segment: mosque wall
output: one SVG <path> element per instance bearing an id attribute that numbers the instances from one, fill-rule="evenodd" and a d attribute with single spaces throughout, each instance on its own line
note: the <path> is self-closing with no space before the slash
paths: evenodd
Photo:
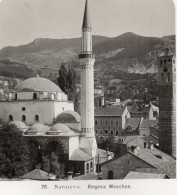
<path id="1" fill-rule="evenodd" d="M 68 110 L 74 111 L 74 107 L 73 102 L 56 102 L 58 101 L 54 102 L 54 116 L 56 119 L 58 115 L 62 112 Z"/>
<path id="2" fill-rule="evenodd" d="M 76 137 L 70 137 L 69 142 L 69 159 L 70 157 L 74 151 L 74 150 L 79 148 L 79 137 L 78 136 Z"/>

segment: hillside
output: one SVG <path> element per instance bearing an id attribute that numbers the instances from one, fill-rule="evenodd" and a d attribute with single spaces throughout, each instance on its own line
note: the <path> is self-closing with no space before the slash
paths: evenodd
<path id="1" fill-rule="evenodd" d="M 129 32 L 113 38 L 111 38 L 100 36 L 93 36 L 93 50 L 96 55 L 96 67 L 103 71 L 107 68 L 115 70 L 122 70 L 130 72 L 138 72 L 142 73 L 149 72 L 156 72 L 157 68 L 157 57 L 165 48 L 169 48 L 171 52 L 175 52 L 175 35 L 165 36 L 161 38 L 151 37 L 146 37 L 142 36 Z M 46 69 L 50 73 L 50 69 L 59 69 L 60 64 L 65 61 L 74 61 L 74 64 L 79 65 L 78 59 L 78 55 L 80 51 L 80 38 L 66 39 L 55 39 L 39 38 L 28 44 L 15 47 L 6 47 L 0 50 L 0 59 L 1 61 L 0 66 L 4 66 L 1 60 L 9 60 L 10 65 L 17 64 L 22 65 L 29 69 L 35 70 Z"/>

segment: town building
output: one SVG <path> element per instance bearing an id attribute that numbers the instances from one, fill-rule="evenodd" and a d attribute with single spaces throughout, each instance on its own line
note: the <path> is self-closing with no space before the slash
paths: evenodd
<path id="1" fill-rule="evenodd" d="M 122 106 L 118 107 L 99 107 L 95 108 L 95 133 L 97 138 L 99 138 L 111 136 L 120 136 L 122 135 L 122 131 L 125 127 L 126 122 L 127 118 L 130 118 L 130 115 L 128 110 L 127 107 L 123 107 Z"/>
<path id="2" fill-rule="evenodd" d="M 159 115 L 159 109 L 158 107 L 154 105 L 150 102 L 150 105 L 144 107 L 142 106 L 129 106 L 128 109 L 130 113 L 132 119 L 133 118 L 142 118 L 140 117 L 151 119 L 149 120 L 154 120 L 158 119 Z"/>
<path id="3" fill-rule="evenodd" d="M 163 55 L 159 57 L 158 64 L 158 74 L 159 94 L 159 109 L 160 113 L 159 117 L 159 121 L 160 139 L 159 138 L 160 149 L 165 152 L 169 154 L 169 155 L 176 156 L 176 61 L 174 56 L 170 54 L 168 50 L 166 50 Z"/>
<path id="4" fill-rule="evenodd" d="M 164 174 L 168 176 L 166 177 L 172 178 L 176 178 L 176 160 L 171 156 L 153 147 L 153 142 L 152 144 L 151 142 L 146 145 L 142 148 L 134 146 L 131 146 L 127 152 L 121 156 L 113 159 L 104 163 L 103 162 L 101 166 L 102 168 L 102 178 L 105 179 L 124 179 L 129 172 L 132 171 L 139 172 L 144 173 L 153 173 Z"/>

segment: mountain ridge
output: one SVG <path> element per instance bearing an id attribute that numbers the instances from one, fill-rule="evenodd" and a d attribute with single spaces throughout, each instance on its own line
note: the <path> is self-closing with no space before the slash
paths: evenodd
<path id="1" fill-rule="evenodd" d="M 158 37 L 147 37 L 136 34 L 131 32 L 128 32 L 113 38 L 109 37 L 102 36 L 96 35 L 93 36 L 93 51 L 96 55 L 96 63 L 95 67 L 100 67 L 103 72 L 106 64 L 109 63 L 111 69 L 121 69 L 125 71 L 136 72 L 144 73 L 149 70 L 152 73 L 157 71 L 156 59 L 163 49 L 168 48 L 171 52 L 175 53 L 175 35 L 164 36 L 160 38 Z M 6 60 L 8 59 L 13 68 L 13 63 L 19 64 L 23 64 L 27 67 L 35 71 L 45 67 L 52 68 L 59 68 L 61 63 L 67 61 L 71 62 L 75 60 L 75 64 L 79 64 L 78 59 L 78 54 L 80 53 L 81 39 L 82 38 L 62 39 L 39 38 L 25 45 L 15 46 L 10 46 L 0 49 L 0 58 L 1 62 L 0 67 L 2 64 L 2 60 Z M 151 55 L 151 53 L 155 53 L 155 55 Z"/>

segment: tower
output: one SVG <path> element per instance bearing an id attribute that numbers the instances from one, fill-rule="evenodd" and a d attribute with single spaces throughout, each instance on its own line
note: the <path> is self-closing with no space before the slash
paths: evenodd
<path id="1" fill-rule="evenodd" d="M 169 55 L 167 50 L 163 56 L 159 57 L 158 64 L 158 74 L 159 94 L 159 131 L 160 129 L 159 145 L 161 150 L 175 157 L 176 157 L 176 101 L 176 68 L 175 59 L 173 55 Z"/>
<path id="2" fill-rule="evenodd" d="M 81 126 L 82 134 L 80 142 L 80 147 L 93 157 L 97 156 L 96 155 L 97 143 L 96 143 L 94 127 L 94 67 L 95 57 L 92 52 L 92 31 L 89 13 L 88 2 L 87 0 L 86 1 L 85 5 L 85 9 L 82 27 L 82 43 L 81 52 L 79 56 L 81 69 Z"/>

